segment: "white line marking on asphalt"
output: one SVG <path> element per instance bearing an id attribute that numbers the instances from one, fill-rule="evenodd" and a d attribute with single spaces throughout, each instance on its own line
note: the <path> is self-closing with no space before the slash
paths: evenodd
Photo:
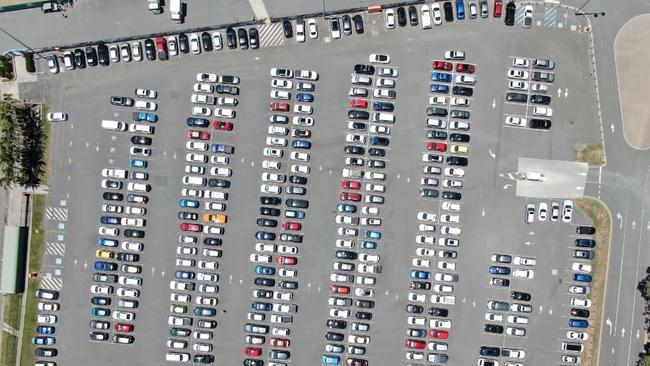
<path id="1" fill-rule="evenodd" d="M 317 288 L 317 291 L 320 292 L 321 292 L 321 288 L 320 284 Z"/>
<path id="2" fill-rule="evenodd" d="M 70 156 L 68 159 L 68 163 L 71 164 L 72 162 L 72 160 Z"/>
<path id="3" fill-rule="evenodd" d="M 173 159 L 176 159 L 177 158 L 177 154 L 176 150 L 174 150 L 173 157 Z"/>
<path id="4" fill-rule="evenodd" d="M 624 337 L 625 335 L 625 328 L 622 328 L 621 331 L 621 337 Z"/>
<path id="5" fill-rule="evenodd" d="M 492 108 L 495 109 L 496 105 L 496 101 L 497 100 L 493 99 Z"/>
<path id="6" fill-rule="evenodd" d="M 251 161 L 251 167 L 254 167 L 254 161 Z"/>
<path id="7" fill-rule="evenodd" d="M 474 307 L 476 307 L 476 303 L 474 300 L 472 303 L 473 308 Z"/>
<path id="8" fill-rule="evenodd" d="M 407 177 L 406 181 L 407 179 L 407 183 L 410 183 L 410 177 Z"/>
<path id="9" fill-rule="evenodd" d="M 164 277 L 165 273 L 165 271 L 161 271 L 161 277 Z"/>
<path id="10" fill-rule="evenodd" d="M 109 151 L 112 153 L 116 150 L 115 149 L 114 147 L 110 147 Z"/>
<path id="11" fill-rule="evenodd" d="M 539 308 L 539 314 L 541 314 L 543 310 L 543 305 L 540 305 Z"/>
<path id="12" fill-rule="evenodd" d="M 114 162 L 114 160 L 113 159 L 109 159 L 109 164 L 113 164 Z"/>
<path id="13" fill-rule="evenodd" d="M 85 261 L 84 264 L 84 269 L 86 269 L 88 265 L 87 261 Z"/>
<path id="14" fill-rule="evenodd" d="M 568 88 L 566 88 L 564 93 L 564 97 L 567 98 L 568 96 Z"/>
<path id="15" fill-rule="evenodd" d="M 482 216 L 485 216 L 486 212 L 484 207 L 482 210 Z"/>
<path id="16" fill-rule="evenodd" d="M 99 152 L 99 147 L 97 144 L 95 151 L 96 149 L 96 152 Z"/>
<path id="17" fill-rule="evenodd" d="M 243 284 L 243 279 L 240 279 L 239 282 L 241 284 Z"/>
<path id="18" fill-rule="evenodd" d="M 462 303 L 466 303 L 466 298 L 463 298 L 462 301 Z"/>
<path id="19" fill-rule="evenodd" d="M 558 99 L 560 97 L 561 93 L 561 88 L 558 88 L 557 93 Z"/>
<path id="20" fill-rule="evenodd" d="M 328 172 L 329 175 L 332 175 L 332 171 L 330 169 Z"/>
<path id="21" fill-rule="evenodd" d="M 505 184 L 503 187 L 504 190 L 509 189 L 507 188 L 512 187 L 512 184 L 507 183 L 509 184 Z"/>
<path id="22" fill-rule="evenodd" d="M 319 169 L 318 167 L 319 171 L 321 171 L 323 170 L 323 167 L 319 165 Z"/>
<path id="23" fill-rule="evenodd" d="M 233 276 L 231 275 L 229 275 L 229 284 L 233 283 L 232 282 L 232 280 Z"/>
<path id="24" fill-rule="evenodd" d="M 71 147 L 73 143 L 72 140 L 69 142 L 69 146 Z"/>
<path id="25" fill-rule="evenodd" d="M 86 147 L 89 148 L 90 143 L 87 141 L 86 143 Z"/>
<path id="26" fill-rule="evenodd" d="M 610 126 L 612 134 L 615 132 L 615 127 L 613 123 L 612 122 Z"/>
<path id="27" fill-rule="evenodd" d="M 606 320 L 606 324 L 608 325 L 609 329 L 609 336 L 613 335 L 612 334 L 613 329 L 613 325 L 610 319 L 608 317 Z"/>
<path id="28" fill-rule="evenodd" d="M 69 182 L 71 180 L 71 176 L 69 175 L 67 177 Z"/>
<path id="29" fill-rule="evenodd" d="M 244 157 L 241 158 L 241 163 L 243 164 L 245 161 Z"/>
<path id="30" fill-rule="evenodd" d="M 617 297 L 617 302 L 615 315 L 614 326 L 615 333 L 617 328 L 617 323 L 619 308 L 620 296 L 622 280 L 623 263 L 624 259 L 626 239 L 626 232 L 624 229 L 623 234 L 623 241 L 621 253 L 620 269 L 619 274 L 619 283 Z M 622 229 L 623 216 L 618 212 L 617 217 L 621 219 L 621 224 L 620 228 Z M 627 218 L 627 210 L 625 216 Z"/>

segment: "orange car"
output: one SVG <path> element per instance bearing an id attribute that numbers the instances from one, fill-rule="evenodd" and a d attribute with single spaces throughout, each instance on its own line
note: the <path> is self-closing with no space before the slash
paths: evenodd
<path id="1" fill-rule="evenodd" d="M 202 219 L 206 222 L 213 222 L 219 224 L 225 224 L 227 221 L 227 215 L 223 214 L 205 214 Z"/>

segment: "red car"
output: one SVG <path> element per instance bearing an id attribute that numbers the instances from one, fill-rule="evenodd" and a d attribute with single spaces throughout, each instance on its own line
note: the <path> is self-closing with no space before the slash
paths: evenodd
<path id="1" fill-rule="evenodd" d="M 202 231 L 202 226 L 201 224 L 185 223 L 181 223 L 180 227 L 181 231 L 199 232 Z"/>
<path id="2" fill-rule="evenodd" d="M 156 48 L 158 55 L 159 60 L 164 61 L 168 59 L 167 48 L 166 42 L 164 38 L 161 36 L 159 36 L 155 38 Z"/>
<path id="3" fill-rule="evenodd" d="M 189 130 L 187 132 L 187 137 L 193 139 L 205 140 L 209 140 L 210 139 L 210 135 L 207 131 Z"/>
<path id="4" fill-rule="evenodd" d="M 229 121 L 224 121 L 214 120 L 213 125 L 214 129 L 227 131 L 231 131 L 233 128 L 233 124 Z"/>
<path id="5" fill-rule="evenodd" d="M 115 331 L 122 332 L 132 332 L 134 328 L 135 327 L 131 324 L 116 323 L 114 327 Z"/>
<path id="6" fill-rule="evenodd" d="M 289 104 L 284 102 L 273 102 L 275 103 L 271 103 L 270 108 L 271 111 L 281 111 L 285 112 L 289 111 Z"/>
<path id="7" fill-rule="evenodd" d="M 243 352 L 245 356 L 250 356 L 257 357 L 261 355 L 261 348 L 253 347 L 247 347 L 245 348 L 244 348 Z"/>
<path id="8" fill-rule="evenodd" d="M 451 71 L 453 68 L 453 64 L 449 62 L 439 61 L 433 61 L 433 63 L 432 65 L 434 70 L 440 70 Z"/>
<path id="9" fill-rule="evenodd" d="M 494 0 L 493 11 L 493 17 L 497 18 L 501 17 L 502 11 L 502 0 Z"/>
<path id="10" fill-rule="evenodd" d="M 300 223 L 294 222 L 283 222 L 281 225 L 282 230 L 293 230 L 297 231 L 301 230 L 302 226 Z"/>
<path id="11" fill-rule="evenodd" d="M 341 192 L 339 195 L 339 199 L 343 201 L 352 201 L 357 202 L 361 201 L 361 195 L 357 193 L 355 193 Z"/>
<path id="12" fill-rule="evenodd" d="M 367 101 L 365 100 L 357 99 L 354 99 L 350 100 L 350 107 L 355 108 L 367 108 Z"/>
<path id="13" fill-rule="evenodd" d="M 406 347 L 412 349 L 422 349 L 426 348 L 426 342 L 418 340 L 408 339 L 406 341 Z"/>
<path id="14" fill-rule="evenodd" d="M 290 345 L 290 340 L 287 339 L 271 338 L 269 344 L 272 347 L 289 347 Z"/>
<path id="15" fill-rule="evenodd" d="M 329 291 L 330 291 L 330 293 L 334 294 L 338 293 L 339 294 L 349 294 L 350 292 L 350 288 L 346 286 L 332 285 L 331 284 Z"/>
<path id="16" fill-rule="evenodd" d="M 459 63 L 456 66 L 456 71 L 462 73 L 468 73 L 473 74 L 475 71 L 475 66 L 471 64 L 467 64 Z"/>
<path id="17" fill-rule="evenodd" d="M 442 339 L 447 339 L 448 337 L 448 332 L 443 330 L 430 330 L 429 333 L 429 337 L 433 338 Z"/>
<path id="18" fill-rule="evenodd" d="M 286 265 L 296 265 L 297 263 L 297 258 L 293 257 L 282 256 L 278 256 L 277 258 L 276 256 L 276 262 L 277 264 Z"/>
<path id="19" fill-rule="evenodd" d="M 341 187 L 345 189 L 353 189 L 357 190 L 361 188 L 361 186 L 360 182 L 356 181 L 342 180 L 341 183 Z"/>
<path id="20" fill-rule="evenodd" d="M 447 145 L 444 143 L 437 143 L 432 141 L 428 141 L 427 144 L 427 149 L 432 151 L 436 151 L 445 152 L 447 149 Z"/>

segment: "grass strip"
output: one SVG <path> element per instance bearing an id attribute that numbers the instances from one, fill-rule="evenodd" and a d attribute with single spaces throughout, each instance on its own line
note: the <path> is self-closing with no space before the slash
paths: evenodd
<path id="1" fill-rule="evenodd" d="M 8 332 L 3 332 L 2 337 L 2 341 L 0 357 L 0 366 L 16 366 L 16 361 L 17 343 L 18 339 L 12 334 Z"/>
<path id="2" fill-rule="evenodd" d="M 602 144 L 586 144 L 576 149 L 576 160 L 580 162 L 584 162 L 589 164 L 591 166 L 601 166 L 605 164 L 604 148 Z"/>
<path id="3" fill-rule="evenodd" d="M 19 329 L 20 321 L 22 298 L 22 294 L 9 294 L 4 296 L 4 322 L 13 328 L 17 330 Z"/>

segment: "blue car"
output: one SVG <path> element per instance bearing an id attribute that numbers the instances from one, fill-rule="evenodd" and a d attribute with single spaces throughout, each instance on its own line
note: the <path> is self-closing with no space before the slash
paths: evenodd
<path id="1" fill-rule="evenodd" d="M 595 247 L 596 243 L 595 240 L 589 239 L 576 239 L 575 242 L 575 246 L 580 247 L 584 247 L 591 248 Z"/>
<path id="2" fill-rule="evenodd" d="M 94 268 L 97 270 L 113 271 L 117 270 L 117 264 L 115 263 L 100 261 L 95 261 L 94 264 Z"/>
<path id="3" fill-rule="evenodd" d="M 56 342 L 54 337 L 37 336 L 32 338 L 32 343 L 35 345 L 54 345 Z"/>
<path id="4" fill-rule="evenodd" d="M 366 230 L 362 231 L 362 236 L 365 238 L 369 238 L 378 240 L 381 239 L 381 233 L 379 232 L 369 230 Z"/>
<path id="5" fill-rule="evenodd" d="M 120 219 L 116 217 L 107 216 L 103 216 L 100 218 L 100 222 L 103 224 L 112 225 L 119 225 L 120 223 Z"/>
<path id="6" fill-rule="evenodd" d="M 195 275 L 195 273 L 194 272 L 184 271 L 176 271 L 175 274 L 175 278 L 180 279 L 194 279 Z"/>
<path id="7" fill-rule="evenodd" d="M 489 269 L 489 273 L 492 274 L 503 275 L 507 275 L 511 273 L 511 271 L 509 267 L 495 266 L 490 266 Z"/>
<path id="8" fill-rule="evenodd" d="M 106 308 L 92 308 L 91 312 L 93 316 L 104 317 L 110 316 L 110 310 Z"/>
<path id="9" fill-rule="evenodd" d="M 376 249 L 377 247 L 377 243 L 372 241 L 365 241 L 365 240 L 360 242 L 360 247 L 363 249 Z"/>
<path id="10" fill-rule="evenodd" d="M 198 208 L 199 206 L 200 205 L 198 200 L 181 199 L 180 201 L 179 199 L 179 207 L 184 208 Z"/>
<path id="11" fill-rule="evenodd" d="M 55 332 L 55 327 L 49 326 L 38 326 L 36 329 L 37 333 L 42 334 L 48 334 L 46 335 L 54 334 Z"/>
<path id="12" fill-rule="evenodd" d="M 340 212 L 345 212 L 352 213 L 356 212 L 357 208 L 356 206 L 347 204 L 337 204 L 337 211 Z"/>
<path id="13" fill-rule="evenodd" d="M 100 238 L 97 240 L 97 244 L 98 246 L 113 247 L 117 247 L 118 245 L 118 241 L 113 239 L 104 238 Z"/>
<path id="14" fill-rule="evenodd" d="M 321 363 L 324 365 L 338 365 L 340 362 L 340 358 L 339 356 L 327 355 L 323 355 L 321 358 Z"/>
<path id="15" fill-rule="evenodd" d="M 144 160 L 138 159 L 129 159 L 128 166 L 134 168 L 147 168 L 148 164 L 148 162 Z"/>
<path id="16" fill-rule="evenodd" d="M 211 147 L 211 151 L 214 153 L 234 154 L 234 147 L 230 146 L 231 145 L 219 144 L 214 144 Z"/>
<path id="17" fill-rule="evenodd" d="M 311 142 L 304 140 L 296 140 L 292 141 L 292 147 L 298 149 L 310 149 L 311 147 Z"/>
<path id="18" fill-rule="evenodd" d="M 451 74 L 438 72 L 432 72 L 431 76 L 431 80 L 433 81 L 444 82 L 451 82 Z"/>
<path id="19" fill-rule="evenodd" d="M 583 274 L 574 274 L 573 277 L 575 281 L 582 282 L 592 282 L 592 277 L 591 275 Z"/>
<path id="20" fill-rule="evenodd" d="M 456 0 L 457 10 L 457 19 L 462 20 L 465 18 L 465 14 L 463 0 Z"/>
<path id="21" fill-rule="evenodd" d="M 269 311 L 272 309 L 272 305 L 271 303 L 267 303 L 255 302 L 251 304 L 251 308 L 254 310 L 263 311 Z"/>
<path id="22" fill-rule="evenodd" d="M 155 113 L 145 112 L 134 112 L 133 115 L 133 120 L 136 121 L 142 121 L 154 123 L 158 121 L 158 117 Z"/>
<path id="23" fill-rule="evenodd" d="M 188 117 L 186 121 L 187 126 L 192 127 L 209 127 L 210 123 L 210 121 L 206 119 L 202 118 L 192 117 Z"/>
<path id="24" fill-rule="evenodd" d="M 275 268 L 271 267 L 260 266 L 256 266 L 255 269 L 255 273 L 258 274 L 267 275 L 271 276 L 275 274 Z"/>
<path id="25" fill-rule="evenodd" d="M 410 277 L 416 279 L 418 279 L 427 280 L 431 278 L 431 276 L 430 272 L 414 270 L 413 269 L 410 273 Z"/>
<path id="26" fill-rule="evenodd" d="M 311 94 L 307 93 L 298 93 L 296 96 L 296 100 L 300 102 L 313 102 L 314 98 L 315 97 Z"/>
<path id="27" fill-rule="evenodd" d="M 431 84 L 430 89 L 431 92 L 440 93 L 449 93 L 449 88 L 447 85 L 435 84 Z"/>
<path id="28" fill-rule="evenodd" d="M 195 307 L 193 313 L 197 316 L 215 316 L 216 314 L 216 309 L 212 308 L 204 307 Z"/>
<path id="29" fill-rule="evenodd" d="M 586 328 L 590 325 L 589 324 L 587 320 L 579 319 L 569 319 L 568 323 L 570 327 L 579 328 Z"/>

